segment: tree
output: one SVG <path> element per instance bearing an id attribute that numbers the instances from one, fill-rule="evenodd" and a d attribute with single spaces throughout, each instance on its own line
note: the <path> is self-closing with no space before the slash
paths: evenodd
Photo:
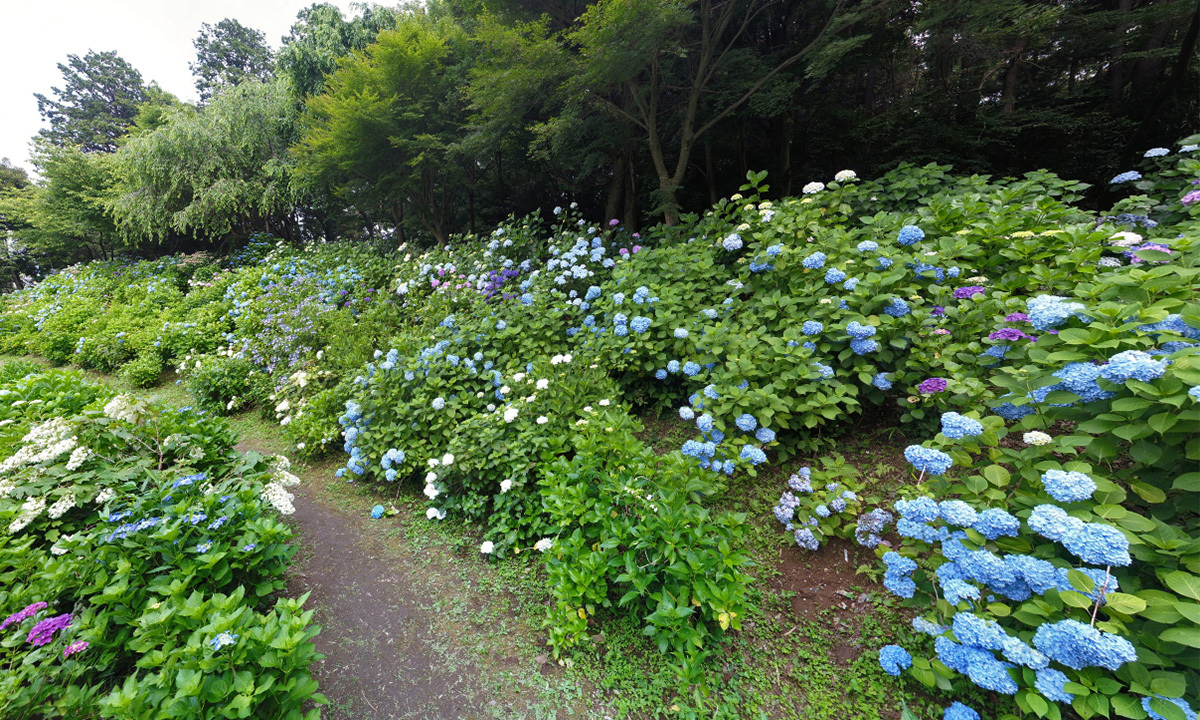
<path id="1" fill-rule="evenodd" d="M 336 6 L 326 3 L 312 5 L 299 13 L 277 57 L 278 72 L 290 81 L 294 93 L 301 98 L 317 94 L 324 88 L 325 78 L 337 69 L 338 60 L 355 51 L 362 51 L 376 39 L 380 32 L 396 26 L 397 10 L 377 5 L 355 5 L 362 12 L 348 22 Z"/>
<path id="2" fill-rule="evenodd" d="M 214 25 L 203 23 L 199 33 L 193 42 L 197 52 L 197 62 L 189 64 L 201 102 L 207 102 L 222 89 L 235 86 L 249 79 L 267 81 L 272 77 L 273 71 L 272 55 L 262 32 L 245 26 L 235 19 L 227 18 Z"/>
<path id="3" fill-rule="evenodd" d="M 297 140 L 297 107 L 284 83 L 248 80 L 219 94 L 200 110 L 185 105 L 169 111 L 163 124 L 155 130 L 132 136 L 114 157 L 117 182 L 107 207 L 123 236 L 139 246 L 160 244 L 185 234 L 218 243 L 230 236 L 243 238 L 257 231 L 276 232 L 290 237 L 296 229 L 288 147 Z"/>
<path id="4" fill-rule="evenodd" d="M 455 69 L 466 37 L 453 22 L 434 20 L 424 10 L 414 9 L 399 16 L 395 29 L 381 32 L 376 43 L 344 59 L 328 78 L 323 93 L 307 99 L 303 139 L 296 151 L 299 160 L 298 175 L 310 186 L 333 188 L 341 201 L 363 220 L 363 226 L 373 233 L 377 224 L 384 221 L 403 231 L 406 206 L 415 210 L 421 226 L 439 242 L 445 242 L 452 228 L 455 213 L 454 190 L 465 179 L 457 148 L 464 110 Z"/>
<path id="5" fill-rule="evenodd" d="M 21 246 L 47 255 L 58 263 L 111 258 L 122 244 L 106 208 L 115 180 L 112 153 L 86 153 L 79 146 L 60 147 L 42 139 L 37 145 L 32 160 L 42 181 L 0 195 L 0 212 L 16 226 L 16 236 Z"/>
<path id="6" fill-rule="evenodd" d="M 39 112 L 50 127 L 40 131 L 39 135 L 57 146 L 78 146 L 85 152 L 114 152 L 118 141 L 136 117 L 139 104 L 147 100 L 141 74 L 113 51 L 101 52 L 90 51 L 83 57 L 68 54 L 68 63 L 57 65 L 65 80 L 64 88 L 52 88 L 55 100 L 36 93 Z"/>

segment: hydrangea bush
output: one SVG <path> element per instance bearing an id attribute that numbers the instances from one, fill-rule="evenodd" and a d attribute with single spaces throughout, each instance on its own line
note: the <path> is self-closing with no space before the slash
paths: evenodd
<path id="1" fill-rule="evenodd" d="M 70 372 L 33 372 L 0 385 L 0 576 L 5 580 L 0 592 L 0 661 L 9 669 L 0 680 L 0 716 L 17 717 L 48 712 L 69 717 L 210 717 L 218 713 L 300 718 L 306 699 L 321 701 L 307 668 L 316 657 L 310 640 L 317 632 L 298 601 L 271 598 L 284 588 L 283 575 L 295 550 L 287 544 L 292 532 L 277 517 L 292 511 L 287 487 L 297 484 L 285 458 L 233 453 L 234 436 L 224 423 L 190 409 L 175 410 L 123 395 L 113 396 Z M 31 368 L 4 366 L 0 380 Z"/>

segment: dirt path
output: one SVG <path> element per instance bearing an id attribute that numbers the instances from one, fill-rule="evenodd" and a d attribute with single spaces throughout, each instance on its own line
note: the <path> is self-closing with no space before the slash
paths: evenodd
<path id="1" fill-rule="evenodd" d="M 326 658 L 314 666 L 314 676 L 330 703 L 321 714 L 330 720 L 444 720 L 483 717 L 476 669 L 447 653 L 447 645 L 434 635 L 427 609 L 428 600 L 415 589 L 420 585 L 405 577 L 403 561 L 365 529 L 365 519 L 323 496 L 321 472 L 329 469 L 321 467 L 293 469 L 304 481 L 295 491 L 295 513 L 291 518 L 300 550 L 288 575 L 288 595 L 310 594 L 307 607 L 316 611 L 313 621 L 323 628 L 314 644 Z M 271 452 L 251 440 L 238 445 L 238 451 Z"/>

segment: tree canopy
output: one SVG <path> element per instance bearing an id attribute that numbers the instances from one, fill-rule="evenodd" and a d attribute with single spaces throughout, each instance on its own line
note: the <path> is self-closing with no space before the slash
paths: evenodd
<path id="1" fill-rule="evenodd" d="M 57 65 L 64 78 L 63 88 L 51 88 L 52 98 L 36 93 L 39 112 L 50 127 L 41 131 L 40 136 L 60 147 L 77 146 L 86 152 L 114 152 L 117 147 L 117 141 L 132 123 L 137 114 L 138 105 L 146 100 L 146 91 L 141 74 L 114 51 L 102 52 L 89 51 L 85 56 L 68 55 L 68 63 Z"/>
<path id="2" fill-rule="evenodd" d="M 251 79 L 263 81 L 269 80 L 273 74 L 273 62 L 271 53 L 262 32 L 245 26 L 235 19 L 226 18 L 214 25 L 203 23 L 199 33 L 193 42 L 197 55 L 197 61 L 188 65 L 195 77 L 195 85 L 201 101 L 208 102 L 217 92 Z"/>

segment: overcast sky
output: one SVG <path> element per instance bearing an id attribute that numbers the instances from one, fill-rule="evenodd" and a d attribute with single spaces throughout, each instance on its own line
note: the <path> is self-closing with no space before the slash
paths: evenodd
<path id="1" fill-rule="evenodd" d="M 67 62 L 67 55 L 114 50 L 140 72 L 146 84 L 152 81 L 184 100 L 197 100 L 188 64 L 196 59 L 192 41 L 204 22 L 215 24 L 228 16 L 264 33 L 271 47 L 277 50 L 300 10 L 313 4 L 315 0 L 77 0 L 51 0 L 42 3 L 25 0 L 0 0 L 0 125 L 0 155 L 28 168 L 29 140 L 42 126 L 34 93 L 42 93 L 52 98 L 51 87 L 64 85 L 57 64 Z M 351 0 L 329 0 L 349 16 Z"/>

